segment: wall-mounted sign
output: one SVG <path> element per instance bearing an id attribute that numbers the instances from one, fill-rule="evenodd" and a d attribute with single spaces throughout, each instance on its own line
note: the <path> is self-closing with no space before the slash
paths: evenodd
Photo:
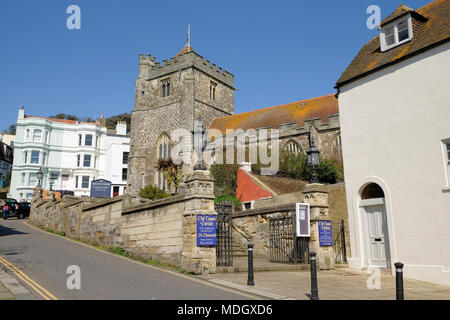
<path id="1" fill-rule="evenodd" d="M 310 207 L 308 203 L 296 203 L 296 236 L 299 237 L 310 237 Z"/>
<path id="2" fill-rule="evenodd" d="M 110 198 L 111 196 L 111 181 L 110 181 L 103 179 L 96 179 L 98 180 L 93 180 L 91 183 L 90 197 L 103 198 Z"/>
<path id="3" fill-rule="evenodd" d="M 196 220 L 197 228 L 197 246 L 216 246 L 216 222 L 217 218 L 216 215 L 197 215 L 197 222 Z"/>
<path id="4" fill-rule="evenodd" d="M 333 244 L 332 230 L 332 226 L 331 221 L 318 221 L 319 241 L 319 246 L 332 246 Z"/>

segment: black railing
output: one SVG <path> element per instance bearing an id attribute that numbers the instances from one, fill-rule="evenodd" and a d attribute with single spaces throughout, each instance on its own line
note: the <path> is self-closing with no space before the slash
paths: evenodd
<path id="1" fill-rule="evenodd" d="M 291 263 L 295 264 L 300 263 L 309 263 L 309 237 L 296 237 L 295 226 L 295 221 L 293 213 L 289 212 L 287 216 L 269 218 L 269 253 L 271 262 L 286 263 Z"/>
<path id="2" fill-rule="evenodd" d="M 333 245 L 335 254 L 335 261 L 338 263 L 347 263 L 347 257 L 346 234 L 346 228 L 344 220 L 332 220 Z"/>
<path id="3" fill-rule="evenodd" d="M 216 225 L 217 229 L 216 257 L 216 262 L 217 266 L 232 266 L 233 264 L 232 234 L 232 201 L 224 201 L 219 203 L 215 204 L 215 209 L 217 213 L 217 221 Z"/>

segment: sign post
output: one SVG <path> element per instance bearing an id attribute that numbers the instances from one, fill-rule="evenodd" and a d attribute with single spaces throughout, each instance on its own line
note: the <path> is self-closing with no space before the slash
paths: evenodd
<path id="1" fill-rule="evenodd" d="M 216 246 L 217 239 L 216 236 L 216 227 L 217 215 L 197 215 L 197 222 L 196 220 L 197 228 L 197 246 Z"/>
<path id="2" fill-rule="evenodd" d="M 111 196 L 111 181 L 110 181 L 103 179 L 96 179 L 98 180 L 94 180 L 91 182 L 91 186 L 90 197 L 101 198 L 110 198 Z"/>
<path id="3" fill-rule="evenodd" d="M 333 245 L 332 228 L 331 221 L 324 220 L 320 220 L 319 222 L 318 220 L 319 241 L 319 246 L 324 247 L 330 247 Z"/>

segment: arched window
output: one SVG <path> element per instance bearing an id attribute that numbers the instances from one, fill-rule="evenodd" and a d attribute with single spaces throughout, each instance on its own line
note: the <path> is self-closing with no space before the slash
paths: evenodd
<path id="1" fill-rule="evenodd" d="M 331 153 L 333 157 L 339 161 L 341 161 L 343 160 L 342 151 L 342 141 L 340 133 L 338 133 L 334 138 L 332 141 L 331 146 Z"/>
<path id="2" fill-rule="evenodd" d="M 382 189 L 378 184 L 374 183 L 370 183 L 364 188 L 361 194 L 361 199 L 364 200 L 376 198 L 384 198 L 384 193 Z"/>
<path id="3" fill-rule="evenodd" d="M 164 160 L 169 160 L 171 156 L 171 142 L 169 137 L 166 133 L 162 133 L 158 140 L 157 139 L 156 148 L 157 160 L 163 159 Z M 155 182 L 159 189 L 165 190 L 167 187 L 166 179 L 163 174 L 162 170 L 158 170 Z"/>
<path id="4" fill-rule="evenodd" d="M 297 155 L 298 154 L 302 153 L 302 151 L 301 146 L 297 142 L 293 140 L 289 140 L 283 147 L 283 150 L 285 150 L 289 152 Z"/>

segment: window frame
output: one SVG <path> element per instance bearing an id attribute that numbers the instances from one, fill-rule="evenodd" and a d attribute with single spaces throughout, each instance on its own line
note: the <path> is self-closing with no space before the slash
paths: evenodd
<path id="1" fill-rule="evenodd" d="M 38 128 L 34 129 L 33 128 L 32 141 L 33 142 L 39 143 L 42 142 L 42 136 L 43 130 Z M 36 137 L 36 132 L 40 132 L 39 139 L 34 138 Z"/>
<path id="2" fill-rule="evenodd" d="M 83 157 L 83 168 L 90 168 L 92 163 L 92 155 L 90 154 L 84 154 Z M 89 157 L 88 159 L 89 165 L 86 165 L 87 159 L 85 158 Z"/>
<path id="3" fill-rule="evenodd" d="M 37 186 L 38 181 L 37 177 L 37 173 L 35 172 L 30 172 L 28 175 L 28 187 L 33 187 Z M 32 177 L 34 177 L 36 178 L 32 180 Z M 36 183 L 32 184 L 32 181 Z"/>
<path id="4" fill-rule="evenodd" d="M 381 27 L 380 36 L 380 43 L 382 52 L 388 51 L 390 49 L 412 40 L 414 35 L 413 36 L 412 18 L 410 14 L 401 17 Z M 407 21 L 408 29 L 408 38 L 407 38 L 399 42 L 399 38 L 398 25 L 401 23 Z M 394 31 L 394 43 L 390 45 L 387 44 L 386 39 L 386 30 L 392 27 Z"/>
<path id="5" fill-rule="evenodd" d="M 30 160 L 30 164 L 37 165 L 39 165 L 39 161 L 41 157 L 40 156 L 41 152 L 38 150 L 31 150 Z M 37 161 L 35 162 L 33 162 L 33 157 L 34 159 L 35 160 L 36 160 L 36 156 L 33 156 L 33 153 L 37 153 Z"/>
<path id="6" fill-rule="evenodd" d="M 91 134 L 86 134 L 84 138 L 84 146 L 87 146 L 92 147 L 93 145 L 93 135 Z M 89 136 L 90 138 L 90 144 L 87 143 L 88 139 Z"/>
<path id="7" fill-rule="evenodd" d="M 124 151 L 122 157 L 123 155 L 122 160 L 122 164 L 127 165 L 129 160 L 129 152 Z"/>
<path id="8" fill-rule="evenodd" d="M 82 176 L 81 181 L 81 189 L 89 189 L 90 180 L 90 176 Z M 87 187 L 85 187 L 85 178 L 87 178 Z"/>

